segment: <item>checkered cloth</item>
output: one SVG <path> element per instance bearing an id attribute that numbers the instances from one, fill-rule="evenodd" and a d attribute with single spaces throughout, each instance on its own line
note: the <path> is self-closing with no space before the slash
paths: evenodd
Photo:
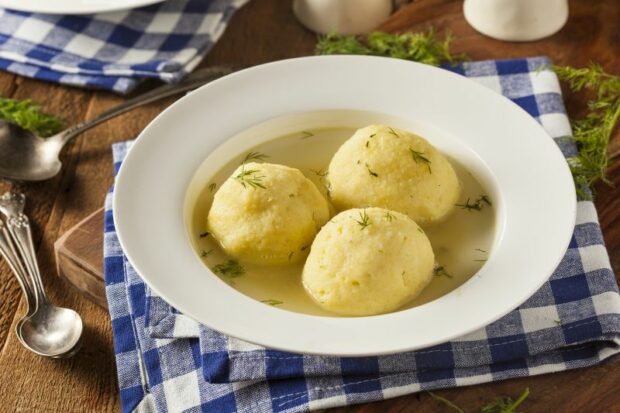
<path id="1" fill-rule="evenodd" d="M 468 385 L 594 365 L 620 351 L 620 296 L 604 245 L 594 206 L 591 201 L 579 201 L 574 233 L 566 254 L 549 281 L 520 307 L 487 327 L 449 342 L 421 350 L 387 356 L 355 358 L 320 357 L 270 350 L 222 335 L 198 324 L 177 311 L 149 290 L 125 258 L 116 238 L 111 209 L 112 191 L 106 201 L 105 236 L 105 271 L 106 287 L 112 321 L 123 411 L 196 412 L 296 412 L 383 399 L 423 390 Z M 505 95 L 534 116 L 555 139 L 566 155 L 575 154 L 575 146 L 565 136 L 571 132 L 555 74 L 549 70 L 535 71 L 539 66 L 550 63 L 544 58 L 466 63 L 451 69 Z M 130 146 L 129 142 L 114 146 L 114 157 L 117 169 Z"/>
<path id="2" fill-rule="evenodd" d="M 157 78 L 167 82 L 175 82 L 193 69 L 201 60 L 219 38 L 234 12 L 249 0 L 168 0 L 161 3 L 137 9 L 90 15 L 69 16 L 26 13 L 0 8 L 0 68 L 20 75 L 69 85 L 112 90 L 119 93 L 129 93 L 143 78 Z"/>

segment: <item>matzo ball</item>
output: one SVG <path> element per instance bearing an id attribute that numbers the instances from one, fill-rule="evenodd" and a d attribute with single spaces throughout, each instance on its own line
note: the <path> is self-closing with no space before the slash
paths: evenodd
<path id="1" fill-rule="evenodd" d="M 447 159 L 429 143 L 425 139 L 405 131 L 381 125 L 372 125 L 356 131 L 354 135 L 341 146 L 333 157 L 329 166 L 329 178 L 332 201 L 337 210 L 345 210 L 350 208 L 379 207 L 390 209 L 406 214 L 420 225 L 432 224 L 444 218 L 452 209 L 460 194 L 460 184 L 453 168 Z"/>
<path id="2" fill-rule="evenodd" d="M 432 278 L 434 262 L 434 254 L 429 241 L 423 230 L 406 215 L 380 208 L 346 210 L 337 215 L 324 226 L 315 238 L 303 270 L 302 279 L 305 289 L 321 307 L 336 314 L 357 316 L 379 314 L 395 310 L 416 297 L 428 284 Z"/>
<path id="3" fill-rule="evenodd" d="M 329 218 L 328 203 L 313 183 L 297 169 L 281 165 L 265 163 L 248 163 L 237 168 L 216 193 L 207 220 L 207 228 L 225 251 L 231 256 L 243 261 L 260 264 L 281 264 L 297 262 L 307 255 L 309 247 L 319 229 Z"/>

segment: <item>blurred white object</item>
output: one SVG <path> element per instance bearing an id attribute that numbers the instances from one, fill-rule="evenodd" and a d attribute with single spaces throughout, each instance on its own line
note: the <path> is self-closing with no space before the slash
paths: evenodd
<path id="1" fill-rule="evenodd" d="M 335 33 L 345 35 L 361 34 L 372 30 L 389 16 L 392 12 L 394 5 L 392 0 L 294 0 L 293 9 L 296 16 L 302 24 L 311 30 L 320 33 Z"/>
<path id="2" fill-rule="evenodd" d="M 568 17 L 568 0 L 465 0 L 463 8 L 465 18 L 472 27 L 481 33 L 497 39 L 509 41 L 531 41 L 550 36 L 560 30 L 566 22 Z"/>

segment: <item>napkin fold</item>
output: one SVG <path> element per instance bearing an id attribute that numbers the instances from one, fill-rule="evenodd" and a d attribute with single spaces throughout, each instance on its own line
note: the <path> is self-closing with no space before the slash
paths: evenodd
<path id="1" fill-rule="evenodd" d="M 111 90 L 122 94 L 130 92 L 142 78 L 158 78 L 165 82 L 175 82 L 192 70 L 202 59 L 222 34 L 234 12 L 249 0 L 168 0 L 149 6 L 135 9 L 96 14 L 66 16 L 29 13 L 0 8 L 0 69 L 33 78 L 70 85 Z"/>
<path id="2" fill-rule="evenodd" d="M 354 358 L 312 356 L 271 350 L 220 334 L 201 325 L 174 309 L 147 287 L 124 256 L 115 234 L 111 208 L 112 190 L 106 199 L 105 238 L 105 269 L 106 289 L 112 321 L 123 411 L 295 412 L 380 400 L 422 390 L 459 386 L 546 373 L 594 365 L 620 351 L 620 296 L 604 245 L 594 205 L 589 201 L 579 201 L 574 233 L 565 256 L 548 281 L 521 306 L 489 326 L 449 342 L 421 350 L 386 356 Z M 503 94 L 538 120 L 567 157 L 577 152 L 574 143 L 565 137 L 571 133 L 557 78 L 548 68 L 549 62 L 545 57 L 513 60 L 472 62 L 448 68 Z M 131 141 L 113 147 L 116 171 L 131 146 Z"/>

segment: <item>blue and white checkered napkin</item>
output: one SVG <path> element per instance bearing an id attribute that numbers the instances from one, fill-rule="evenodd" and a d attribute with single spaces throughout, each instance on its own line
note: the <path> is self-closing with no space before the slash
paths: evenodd
<path id="1" fill-rule="evenodd" d="M 116 238 L 112 217 L 110 192 L 106 204 L 105 235 L 105 279 L 115 341 L 116 357 L 123 410 L 127 412 L 151 408 L 160 412 L 297 412 L 389 398 L 422 390 L 466 385 L 551 372 L 594 365 L 620 351 L 620 296 L 603 241 L 594 206 L 591 201 L 580 201 L 574 234 L 564 258 L 548 282 L 519 308 L 487 327 L 453 341 L 422 350 L 388 356 L 356 358 L 318 357 L 270 350 L 227 337 L 198 324 L 175 310 L 149 290 L 125 258 Z M 538 67 L 549 62 L 541 57 L 531 59 L 466 63 L 452 69 L 510 98 L 536 118 L 553 138 L 571 134 L 556 75 L 549 70 L 535 71 Z M 115 163 L 118 167 L 131 144 L 125 143 L 114 146 Z M 567 156 L 576 151 L 569 139 L 555 139 Z"/>
<path id="2" fill-rule="evenodd" d="M 168 0 L 161 3 L 137 9 L 90 15 L 68 16 L 25 13 L 0 8 L 0 69 L 30 77 L 69 85 L 107 89 L 120 93 L 127 93 L 135 87 L 141 78 L 157 78 L 167 82 L 177 81 L 195 67 L 220 37 L 233 13 L 249 0 Z"/>

